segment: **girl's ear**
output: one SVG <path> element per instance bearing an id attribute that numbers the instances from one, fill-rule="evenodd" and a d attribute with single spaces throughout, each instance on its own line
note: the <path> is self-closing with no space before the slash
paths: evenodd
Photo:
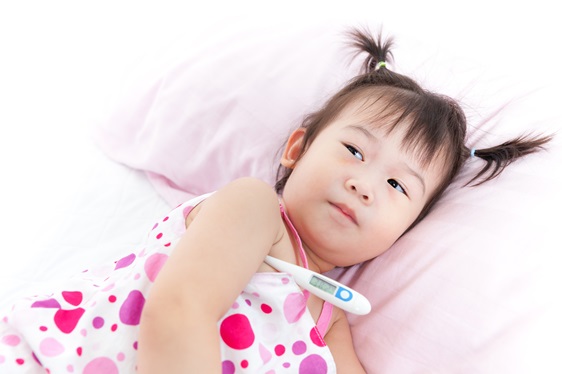
<path id="1" fill-rule="evenodd" d="M 287 168 L 292 169 L 295 165 L 301 154 L 304 136 L 306 132 L 305 128 L 301 127 L 293 131 L 288 140 L 282 155 L 281 161 L 281 165 Z"/>

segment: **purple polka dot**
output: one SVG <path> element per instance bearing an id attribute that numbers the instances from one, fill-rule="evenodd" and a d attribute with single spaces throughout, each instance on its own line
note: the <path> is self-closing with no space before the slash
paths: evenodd
<path id="1" fill-rule="evenodd" d="M 295 355 L 300 355 L 305 353 L 307 349 L 306 343 L 304 341 L 300 341 L 300 340 L 294 343 L 292 347 L 292 350 Z"/>
<path id="2" fill-rule="evenodd" d="M 55 299 L 46 299 L 48 300 L 43 300 L 34 302 L 31 306 L 33 308 L 55 308 L 60 309 L 61 307 L 60 303 Z"/>
<path id="3" fill-rule="evenodd" d="M 141 292 L 137 290 L 132 290 L 129 294 L 119 310 L 119 317 L 122 323 L 128 325 L 139 325 L 141 313 L 145 302 L 145 298 Z"/>
<path id="4" fill-rule="evenodd" d="M 226 360 L 222 362 L 222 373 L 225 374 L 234 374 L 235 370 L 235 366 L 233 362 L 231 361 Z"/>
<path id="5" fill-rule="evenodd" d="M 326 374 L 328 371 L 327 363 L 322 357 L 316 354 L 313 354 L 308 356 L 302 360 L 299 366 L 299 374 L 308 374 L 312 373 L 317 374 Z"/>
<path id="6" fill-rule="evenodd" d="M 102 328 L 104 324 L 104 319 L 101 317 L 95 317 L 92 322 L 93 327 L 97 329 Z"/>
<path id="7" fill-rule="evenodd" d="M 126 267 L 133 263 L 136 257 L 137 256 L 133 253 L 132 253 L 127 256 L 124 257 L 117 261 L 115 268 L 115 270 Z"/>

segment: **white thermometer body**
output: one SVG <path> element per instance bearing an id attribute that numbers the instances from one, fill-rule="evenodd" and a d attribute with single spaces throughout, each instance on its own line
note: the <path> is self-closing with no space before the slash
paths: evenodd
<path id="1" fill-rule="evenodd" d="M 278 259 L 267 255 L 264 262 L 277 270 L 292 275 L 298 285 L 307 290 L 315 295 L 348 312 L 360 315 L 364 315 L 370 312 L 371 308 L 371 304 L 366 297 L 336 281 L 316 272 Z"/>

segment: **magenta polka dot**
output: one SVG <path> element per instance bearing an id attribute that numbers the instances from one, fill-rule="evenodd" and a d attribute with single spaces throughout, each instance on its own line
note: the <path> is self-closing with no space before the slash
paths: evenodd
<path id="1" fill-rule="evenodd" d="M 249 364 L 247 360 L 242 360 L 240 366 L 245 369 L 247 368 Z"/>
<path id="2" fill-rule="evenodd" d="M 159 233 L 156 235 L 156 239 L 161 239 L 163 235 L 163 233 Z"/>
<path id="3" fill-rule="evenodd" d="M 144 267 L 147 276 L 151 282 L 153 282 L 168 258 L 169 257 L 165 254 L 156 253 L 147 258 Z"/>
<path id="4" fill-rule="evenodd" d="M 163 222 L 165 222 L 170 218 L 167 216 L 163 218 Z"/>
<path id="5" fill-rule="evenodd" d="M 114 332 L 117 330 L 118 326 L 117 324 L 113 324 L 111 327 L 111 331 Z"/>
<path id="6" fill-rule="evenodd" d="M 21 358 L 18 358 L 15 360 L 17 364 L 21 366 L 22 365 L 25 363 L 25 360 Z"/>
<path id="7" fill-rule="evenodd" d="M 117 299 L 115 295 L 112 295 L 108 297 L 108 301 L 111 303 L 114 303 Z"/>
<path id="8" fill-rule="evenodd" d="M 158 227 L 158 223 L 155 223 L 152 229 L 153 230 Z"/>
<path id="9" fill-rule="evenodd" d="M 234 374 L 235 372 L 235 366 L 233 362 L 228 360 L 226 360 L 222 362 L 222 373 L 225 374 Z"/>
<path id="10" fill-rule="evenodd" d="M 62 344 L 57 341 L 56 339 L 52 338 L 49 337 L 42 340 L 39 345 L 39 351 L 45 356 L 50 357 L 54 357 L 59 355 L 63 353 L 64 352 L 64 348 Z"/>
<path id="11" fill-rule="evenodd" d="M 138 341 L 135 341 L 133 344 L 133 348 L 136 350 L 138 350 Z"/>
<path id="12" fill-rule="evenodd" d="M 85 311 L 83 308 L 78 308 L 71 310 L 66 310 L 60 309 L 55 313 L 54 320 L 55 324 L 60 331 L 67 334 L 73 331 Z"/>
<path id="13" fill-rule="evenodd" d="M 92 324 L 94 328 L 98 329 L 102 327 L 103 327 L 104 323 L 104 319 L 103 318 L 98 316 L 93 319 Z"/>
<path id="14" fill-rule="evenodd" d="M 40 331 L 43 331 L 44 332 L 48 330 L 49 329 L 45 326 L 41 326 L 39 327 Z"/>
<path id="15" fill-rule="evenodd" d="M 253 344 L 255 337 L 252 327 L 248 318 L 242 314 L 233 314 L 223 320 L 220 325 L 220 336 L 225 344 L 234 349 L 245 349 L 249 347 Z"/>
<path id="16" fill-rule="evenodd" d="M 97 374 L 101 373 L 108 374 L 119 374 L 118 368 L 113 360 L 106 357 L 99 357 L 90 361 L 84 368 L 82 372 L 84 374 Z"/>
<path id="17" fill-rule="evenodd" d="M 117 360 L 121 362 L 125 360 L 125 354 L 123 352 L 119 352 L 121 353 L 118 353 L 116 359 L 117 357 Z"/>
<path id="18" fill-rule="evenodd" d="M 286 368 L 288 368 L 292 365 L 288 362 L 284 362 L 286 363 L 283 363 L 283 367 Z"/>
<path id="19" fill-rule="evenodd" d="M 312 342 L 317 346 L 322 347 L 326 346 L 326 345 L 321 335 L 316 326 L 314 326 L 311 330 L 309 335 Z"/>
<path id="20" fill-rule="evenodd" d="M 294 343 L 292 347 L 292 350 L 295 355 L 301 355 L 305 353 L 307 349 L 306 343 L 303 341 L 299 340 Z"/>
<path id="21" fill-rule="evenodd" d="M 82 301 L 82 293 L 78 291 L 64 291 L 63 290 L 62 295 L 65 301 L 74 306 L 79 306 Z"/>
<path id="22" fill-rule="evenodd" d="M 249 306 L 253 305 L 252 304 L 251 300 L 247 299 L 245 299 L 246 304 Z"/>
<path id="23" fill-rule="evenodd" d="M 285 352 L 286 350 L 284 345 L 278 344 L 274 349 L 276 355 L 279 356 L 283 355 Z"/>
<path id="24" fill-rule="evenodd" d="M 142 293 L 137 290 L 132 290 L 129 294 L 119 310 L 119 316 L 120 320 L 123 324 L 130 325 L 138 325 L 140 321 L 141 312 L 145 303 L 145 299 Z"/>
<path id="25" fill-rule="evenodd" d="M 311 373 L 320 374 L 326 374 L 328 371 L 327 363 L 321 356 L 316 354 L 313 354 L 308 356 L 302 360 L 299 366 L 299 374 L 307 374 Z"/>
<path id="26" fill-rule="evenodd" d="M 286 285 L 287 284 L 289 283 L 289 278 L 285 277 L 284 276 L 281 280 L 282 284 Z"/>
<path id="27" fill-rule="evenodd" d="M 267 313 L 265 314 L 270 314 L 272 312 L 272 308 L 268 305 L 266 304 L 262 304 L 261 307 L 262 312 Z"/>
<path id="28" fill-rule="evenodd" d="M 78 356 L 82 356 L 82 347 L 77 347 L 76 350 L 76 352 Z"/>

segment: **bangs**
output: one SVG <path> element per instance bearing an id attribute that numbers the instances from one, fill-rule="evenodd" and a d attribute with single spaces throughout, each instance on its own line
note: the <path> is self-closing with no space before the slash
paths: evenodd
<path id="1" fill-rule="evenodd" d="M 388 134 L 398 128 L 404 129 L 405 133 L 402 145 L 403 149 L 418 159 L 421 166 L 426 167 L 437 157 L 445 157 L 445 164 L 459 152 L 455 147 L 458 137 L 464 138 L 464 133 L 459 133 L 460 127 L 453 124 L 465 123 L 465 118 L 462 110 L 457 103 L 448 97 L 426 92 L 422 95 L 411 91 L 406 91 L 401 89 L 385 87 L 384 90 L 372 87 L 365 90 L 361 95 L 364 99 L 362 104 L 356 109 L 364 121 L 368 121 L 369 125 L 384 129 Z"/>

